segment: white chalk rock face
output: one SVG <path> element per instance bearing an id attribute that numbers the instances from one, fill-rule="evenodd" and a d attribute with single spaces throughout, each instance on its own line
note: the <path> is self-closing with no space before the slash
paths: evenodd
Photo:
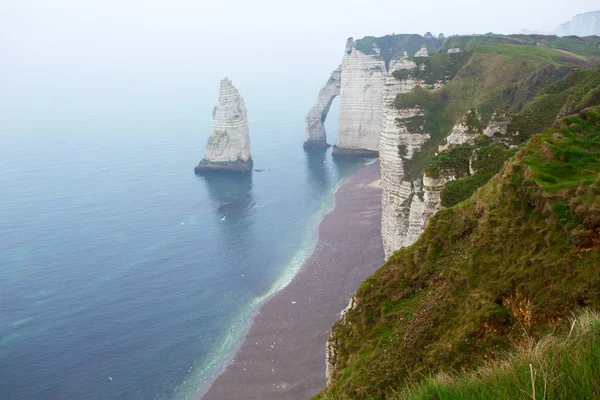
<path id="1" fill-rule="evenodd" d="M 333 71 L 329 79 L 319 93 L 316 102 L 307 115 L 305 120 L 306 138 L 304 145 L 305 148 L 327 148 L 329 145 L 326 140 L 326 133 L 324 124 L 334 98 L 340 94 L 341 82 L 341 64 L 337 69 Z"/>
<path id="2" fill-rule="evenodd" d="M 443 151 L 450 148 L 450 147 L 462 144 L 467 144 L 471 145 L 474 144 L 476 138 L 482 134 L 481 122 L 481 118 L 476 109 L 470 109 L 465 115 L 459 123 L 454 126 L 451 132 L 446 139 L 446 145 L 439 145 L 439 151 Z"/>
<path id="3" fill-rule="evenodd" d="M 353 40 L 349 39 L 342 63 L 341 72 L 340 105 L 337 142 L 333 153 L 337 155 L 377 155 L 383 112 L 382 106 L 383 100 L 383 89 L 385 78 L 387 74 L 384 60 L 377 54 L 367 55 L 355 48 Z"/>
<path id="4" fill-rule="evenodd" d="M 247 112 L 244 101 L 239 92 L 228 78 L 224 78 L 221 82 L 218 103 L 213 110 L 213 122 L 203 159 L 195 169 L 196 173 L 218 170 L 245 172 L 250 170 L 253 164 L 250 151 L 250 142 Z"/>
<path id="5" fill-rule="evenodd" d="M 454 177 L 445 176 L 435 179 L 422 175 L 414 177 L 406 175 L 405 167 L 431 138 L 430 133 L 426 131 L 425 124 L 427 113 L 417 105 L 413 107 L 398 109 L 393 104 L 396 97 L 408 92 L 418 86 L 434 89 L 444 86 L 444 81 L 427 85 L 424 81 L 413 78 L 409 72 L 408 78 L 396 79 L 390 74 L 386 80 L 384 90 L 384 115 L 379 148 L 382 182 L 382 239 L 386 259 L 399 249 L 413 244 L 420 236 L 425 229 L 429 219 L 441 206 L 441 192 L 446 182 Z M 392 61 L 389 71 L 402 70 L 417 70 L 417 64 L 410 59 Z"/>
<path id="6" fill-rule="evenodd" d="M 423 46 L 420 50 L 415 53 L 415 57 L 429 57 L 429 54 L 427 48 Z"/>
<path id="7" fill-rule="evenodd" d="M 518 135 L 518 131 L 512 134 L 508 132 L 509 125 L 512 120 L 509 114 L 504 111 L 500 110 L 496 110 L 493 114 L 487 127 L 483 131 L 483 135 L 484 135 L 490 138 L 494 141 L 502 144 L 508 147 L 512 145 L 515 135 Z"/>
<path id="8" fill-rule="evenodd" d="M 425 115 L 419 108 L 397 109 L 393 104 L 397 95 L 409 92 L 422 82 L 412 78 L 404 79 L 396 79 L 390 73 L 385 80 L 384 91 L 384 115 L 379 146 L 379 153 L 382 183 L 382 239 L 386 259 L 395 251 L 404 245 L 409 228 L 409 221 L 410 207 L 407 208 L 407 201 L 412 194 L 412 182 L 404 182 L 404 160 L 410 159 L 429 138 L 429 134 L 425 132 L 409 132 L 406 123 L 412 117 Z M 401 70 L 412 70 L 418 67 L 414 61 L 407 59 L 393 61 L 390 64 L 390 71 Z"/>

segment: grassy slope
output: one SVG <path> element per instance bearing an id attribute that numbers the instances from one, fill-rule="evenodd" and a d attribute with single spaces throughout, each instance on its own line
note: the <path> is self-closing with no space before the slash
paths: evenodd
<path id="1" fill-rule="evenodd" d="M 355 46 L 358 50 L 366 54 L 371 55 L 375 54 L 373 49 L 373 45 L 380 48 L 380 55 L 388 65 L 391 58 L 401 55 L 405 51 L 409 54 L 414 55 L 424 44 L 431 53 L 435 52 L 444 42 L 434 38 L 426 39 L 422 36 L 417 34 L 400 34 L 398 35 L 388 35 L 381 37 L 376 37 L 368 36 L 356 41 Z"/>
<path id="2" fill-rule="evenodd" d="M 396 98 L 396 107 L 403 108 L 419 105 L 428 115 L 413 117 L 414 121 L 409 121 L 409 129 L 421 126 L 433 137 L 414 158 L 405 164 L 407 178 L 417 178 L 433 158 L 438 146 L 448 134 L 455 123 L 473 106 L 481 113 L 484 122 L 488 121 L 494 111 L 498 109 L 517 114 L 538 95 L 541 90 L 550 84 L 565 77 L 573 67 L 598 65 L 600 61 L 600 38 L 560 38 L 547 36 L 525 35 L 502 36 L 498 35 L 482 35 L 477 36 L 457 36 L 449 38 L 436 54 L 427 59 L 415 58 L 418 64 L 426 64 L 425 70 L 412 71 L 413 76 L 430 84 L 437 81 L 448 82 L 445 87 L 435 90 L 427 90 L 419 87 L 409 93 Z M 560 111 L 566 100 L 559 96 L 551 96 L 536 104 L 542 107 L 531 107 L 529 112 L 515 122 L 513 129 L 519 128 L 524 140 L 532 134 L 540 131 L 551 123 Z M 459 47 L 463 52 L 456 54 L 446 54 L 447 48 Z M 399 71 L 394 74 L 400 80 L 412 72 Z M 597 104 L 600 99 L 599 89 L 589 104 Z"/>
<path id="3" fill-rule="evenodd" d="M 538 338 L 563 323 L 574 311 L 583 307 L 599 308 L 600 304 L 600 118 L 600 107 L 561 120 L 559 125 L 529 140 L 490 182 L 476 192 L 475 196 L 451 208 L 442 210 L 432 217 L 426 230 L 416 243 L 395 253 L 385 265 L 363 283 L 355 295 L 356 307 L 347 314 L 347 324 L 336 323 L 332 331 L 338 350 L 338 360 L 333 382 L 324 393 L 341 393 L 354 398 L 383 398 L 405 387 L 407 381 L 419 381 L 427 374 L 443 371 L 467 371 L 507 350 L 526 337 Z"/>
<path id="4" fill-rule="evenodd" d="M 397 390 L 390 398 L 400 400 L 448 400 L 481 399 L 510 400 L 522 398 L 547 399 L 589 399 L 600 398 L 600 316 L 596 313 L 587 311 L 572 319 L 570 331 L 551 334 L 538 341 L 529 340 L 514 351 L 503 356 L 500 361 L 490 362 L 474 371 L 466 374 L 446 373 L 425 377 L 421 382 L 408 384 Z M 326 396 L 328 400 L 349 399 L 347 395 L 337 393 L 330 393 Z"/>
<path id="5" fill-rule="evenodd" d="M 582 69 L 577 68 L 573 70 L 564 78 L 548 85 L 530 102 L 518 113 L 511 116 L 512 120 L 508 127 L 509 133 L 513 138 L 513 144 L 520 144 L 526 140 L 535 132 L 540 132 L 552 124 L 560 113 L 577 112 L 588 106 L 600 104 L 600 68 Z M 502 145 L 495 143 L 491 143 L 482 136 L 474 145 L 463 144 L 442 152 L 435 157 L 425 170 L 426 174 L 433 177 L 437 177 L 441 171 L 454 176 L 459 179 L 447 183 L 442 192 L 441 198 L 443 206 L 447 207 L 455 205 L 469 197 L 499 171 L 504 161 L 514 154 L 513 150 L 504 149 Z M 479 165 L 473 164 L 478 173 L 469 177 L 469 159 L 475 154 Z"/>

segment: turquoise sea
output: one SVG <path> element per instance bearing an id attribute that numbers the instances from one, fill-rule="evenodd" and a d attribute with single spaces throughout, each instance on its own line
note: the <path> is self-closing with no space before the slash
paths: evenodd
<path id="1" fill-rule="evenodd" d="M 306 153 L 303 149 L 305 108 L 276 105 L 265 111 L 248 99 L 254 168 L 261 170 L 246 178 L 231 176 L 195 177 L 192 169 L 202 156 L 210 122 L 211 107 L 181 106 L 166 110 L 143 100 L 132 105 L 127 97 L 83 106 L 56 102 L 41 110 L 38 104 L 3 115 L 0 125 L 0 235 L 0 399 L 191 399 L 232 355 L 259 304 L 288 282 L 311 251 L 322 215 L 333 206 L 332 192 L 342 179 L 360 166 L 355 162 L 334 162 L 328 152 Z M 330 134 L 335 132 L 335 114 L 328 123 Z"/>

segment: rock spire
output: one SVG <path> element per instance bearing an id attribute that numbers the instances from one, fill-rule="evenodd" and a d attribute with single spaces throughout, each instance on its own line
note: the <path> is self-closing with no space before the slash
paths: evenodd
<path id="1" fill-rule="evenodd" d="M 213 109 L 213 121 L 204 156 L 200 163 L 195 168 L 195 173 L 200 174 L 204 172 L 220 170 L 243 172 L 251 170 L 253 163 L 250 151 L 250 141 L 246 106 L 239 92 L 228 78 L 224 78 L 220 84 L 218 104 Z"/>

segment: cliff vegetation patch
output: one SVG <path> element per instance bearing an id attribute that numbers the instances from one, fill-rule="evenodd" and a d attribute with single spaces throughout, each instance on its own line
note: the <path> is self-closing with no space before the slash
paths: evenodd
<path id="1" fill-rule="evenodd" d="M 572 338 L 570 317 L 584 310 L 600 308 L 600 147 L 600 106 L 563 119 L 544 133 L 533 136 L 495 176 L 469 199 L 435 214 L 416 244 L 398 251 L 380 269 L 362 284 L 355 296 L 355 307 L 346 314 L 345 322 L 335 323 L 332 333 L 338 355 L 332 383 L 318 398 L 383 399 L 388 398 L 464 398 L 457 395 L 469 389 L 484 395 L 500 390 L 495 383 L 513 382 L 505 398 L 520 386 L 529 368 L 527 359 L 519 356 L 529 343 L 545 340 L 552 331 L 559 338 Z M 556 352 L 548 353 L 548 363 L 535 363 L 534 387 L 543 391 L 544 383 L 539 377 L 545 373 L 572 374 L 573 379 L 546 380 L 547 398 L 559 398 L 564 391 L 579 390 L 580 398 L 594 398 L 599 392 L 598 382 L 589 378 L 597 375 L 598 362 L 591 363 L 596 335 L 581 334 L 582 358 L 570 357 L 558 338 Z M 504 365 L 507 351 L 517 355 L 508 364 L 514 373 L 499 369 L 492 375 L 482 373 L 484 366 Z M 438 393 L 447 393 L 447 397 L 436 397 Z M 485 150 L 491 153 L 498 151 L 492 147 Z"/>

